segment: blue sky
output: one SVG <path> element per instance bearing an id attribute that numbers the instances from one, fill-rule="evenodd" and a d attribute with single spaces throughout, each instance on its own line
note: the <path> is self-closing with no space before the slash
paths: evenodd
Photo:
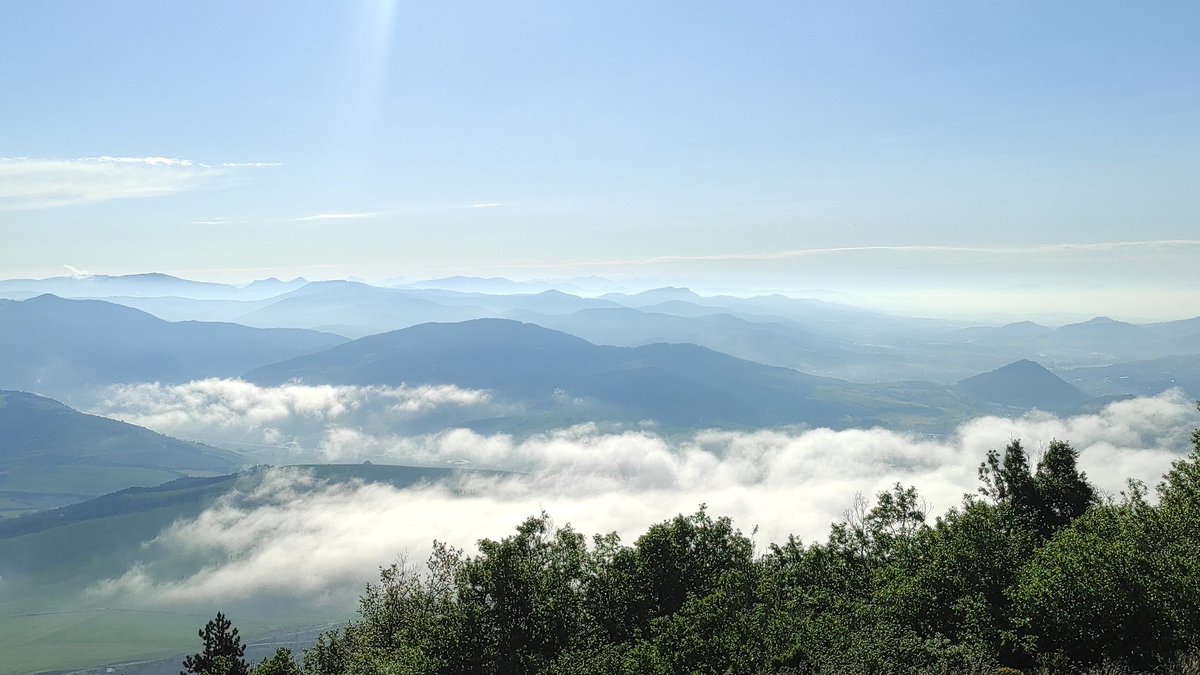
<path id="1" fill-rule="evenodd" d="M 1197 290 L 1200 197 L 1200 4 L 1186 3 L 1033 2 L 725 3 L 691 2 L 72 2 L 46 1 L 0 4 L 0 251 L 0 276 L 57 276 L 68 266 L 108 273 L 160 270 L 194 277 L 240 280 L 269 275 L 413 277 L 466 273 L 555 278 L 586 274 L 652 276 L 668 281 L 781 288 L 894 286 L 958 287 L 967 282 L 1085 287 L 1115 283 Z"/>

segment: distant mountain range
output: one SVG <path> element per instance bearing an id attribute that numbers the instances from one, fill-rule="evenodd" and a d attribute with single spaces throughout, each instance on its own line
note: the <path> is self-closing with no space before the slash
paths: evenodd
<path id="1" fill-rule="evenodd" d="M 500 319 L 483 319 L 457 323 L 431 323 L 364 338 L 321 352 L 250 371 L 245 379 L 268 386 L 296 379 L 309 383 L 356 384 L 448 384 L 483 389 L 542 408 L 561 408 L 634 421 L 645 418 L 676 426 L 785 424 L 789 423 L 834 424 L 864 410 L 857 406 L 823 399 L 815 393 L 821 386 L 835 386 L 838 382 L 785 369 L 761 365 L 688 344 L 659 344 L 633 348 L 598 346 L 581 339 L 535 325 Z"/>
<path id="2" fill-rule="evenodd" d="M 452 384 L 491 391 L 504 400 L 519 401 L 533 414 L 559 413 L 558 423 L 571 420 L 656 421 L 674 429 L 713 426 L 751 427 L 795 424 L 836 427 L 880 425 L 901 417 L 917 428 L 922 420 L 945 427 L 973 414 L 1020 408 L 1064 409 L 1090 398 L 1035 364 L 1019 364 L 959 385 L 959 391 L 929 383 L 864 385 L 751 362 L 691 344 L 658 343 L 636 347 L 603 346 L 536 325 L 501 319 L 485 319 L 454 323 L 432 323 L 363 338 L 323 351 L 252 370 L 244 378 L 265 386 L 298 380 L 310 384 L 380 385 Z M 1062 388 L 1078 394 L 1068 398 Z"/>
<path id="3" fill-rule="evenodd" d="M 332 281 L 313 283 L 275 298 L 271 303 L 236 317 L 236 321 L 252 326 L 267 327 L 283 326 L 324 330 L 351 337 L 359 337 L 431 321 L 457 321 L 487 316 L 487 310 L 464 302 L 450 304 L 433 300 L 430 292 L 379 288 L 356 282 Z M 457 298 L 462 294 L 449 294 Z"/>
<path id="4" fill-rule="evenodd" d="M 133 485 L 155 485 L 180 476 L 196 474 L 227 473 L 241 468 L 243 462 L 237 455 L 205 445 L 177 440 L 130 424 L 78 412 L 54 400 L 22 392 L 0 391 L 0 515 L 67 504 Z"/>
<path id="5" fill-rule="evenodd" d="M 304 330 L 284 329 L 260 329 L 230 323 L 168 322 L 138 310 L 97 300 L 66 300 L 49 294 L 22 301 L 0 300 L 0 388 L 38 392 L 65 400 L 86 396 L 88 388 L 127 382 L 180 382 L 208 377 L 233 376 L 260 365 L 320 350 L 346 341 L 340 336 Z"/>
<path id="6" fill-rule="evenodd" d="M 44 294 L 53 294 L 61 297 L 84 298 L 102 298 L 116 296 L 145 297 L 176 297 L 198 299 L 233 299 L 252 300 L 275 296 L 304 285 L 308 282 L 302 278 L 285 281 L 273 278 L 256 281 L 243 287 L 227 284 L 187 280 L 161 273 L 146 273 L 126 275 L 83 275 L 54 277 L 42 279 L 20 279 L 0 280 L 0 297 L 12 299 L 24 299 Z"/>
<path id="7" fill-rule="evenodd" d="M 360 337 L 429 322 L 460 321 L 479 318 L 505 318 L 512 312 L 533 312 L 549 314 L 562 314 L 598 307 L 620 307 L 609 300 L 583 298 L 552 289 L 535 293 L 489 294 L 436 289 L 382 288 L 356 282 L 332 281 L 313 283 L 279 297 L 272 303 L 236 318 L 238 322 L 256 326 L 286 326 L 327 330 L 352 337 Z"/>
<path id="8" fill-rule="evenodd" d="M 1026 321 L 1002 326 L 977 326 L 893 315 L 819 300 L 770 295 L 751 297 L 703 295 L 686 288 L 668 286 L 635 293 L 611 293 L 591 298 L 569 293 L 576 285 L 551 288 L 547 282 L 514 282 L 499 278 L 450 277 L 425 281 L 406 281 L 383 287 L 352 281 L 260 280 L 244 287 L 191 281 L 159 274 L 0 281 L 0 296 L 25 297 L 38 290 L 97 297 L 142 310 L 171 321 L 192 319 L 237 323 L 254 327 L 310 329 L 358 338 L 431 322 L 456 322 L 481 318 L 502 318 L 534 323 L 604 345 L 634 347 L 662 342 L 695 344 L 756 362 L 869 385 L 925 380 L 947 385 L 1018 360 L 1034 360 L 1054 372 L 1084 374 L 1081 370 L 1200 354 L 1200 318 L 1139 326 L 1103 317 L 1055 328 Z M 1191 378 L 1163 378 L 1153 365 L 1132 366 L 1132 372 L 1101 380 L 1099 390 L 1082 380 L 1075 383 L 1087 390 L 1118 394 L 1166 389 L 1177 379 L 1186 387 Z M 605 288 L 604 280 L 582 279 L 578 288 Z M 33 378 L 0 385 L 25 387 Z M 65 397 L 67 390 L 41 389 Z M 259 364 L 290 356 L 284 352 Z"/>
<path id="9" fill-rule="evenodd" d="M 1176 321 L 1138 325 L 1103 317 L 1097 317 L 1085 322 L 1070 324 L 1054 329 L 1029 322 L 1022 322 L 999 327 L 978 327 L 958 331 L 957 342 L 982 346 L 1004 353 L 1022 351 L 1054 360 L 1063 368 L 1116 360 L 1144 360 L 1182 354 L 1200 355 L 1200 317 Z"/>

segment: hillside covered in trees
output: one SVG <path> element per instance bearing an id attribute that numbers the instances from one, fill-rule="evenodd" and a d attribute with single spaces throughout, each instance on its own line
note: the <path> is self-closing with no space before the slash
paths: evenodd
<path id="1" fill-rule="evenodd" d="M 1018 440 L 981 462 L 979 495 L 966 495 L 961 505 L 930 522 L 917 491 L 897 485 L 870 504 L 861 499 L 821 542 L 786 541 L 761 552 L 730 520 L 700 510 L 653 526 L 630 545 L 612 534 L 589 537 L 542 514 L 528 519 L 508 538 L 480 541 L 477 555 L 438 542 L 426 568 L 394 563 L 360 597 L 360 619 L 323 635 L 298 661 L 285 649 L 253 670 L 259 675 L 299 672 L 320 675 L 359 673 L 946 673 L 1197 672 L 1200 640 L 1200 436 L 1196 430 L 1191 455 L 1174 463 L 1153 492 L 1134 480 L 1117 496 L 1100 495 L 1076 467 L 1077 453 L 1068 442 L 1053 442 L 1035 465 Z M 213 661 L 222 674 L 246 671 L 238 653 Z"/>

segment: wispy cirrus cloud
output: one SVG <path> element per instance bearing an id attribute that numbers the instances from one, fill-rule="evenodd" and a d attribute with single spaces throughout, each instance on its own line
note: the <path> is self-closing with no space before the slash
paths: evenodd
<path id="1" fill-rule="evenodd" d="M 1186 239 L 1115 241 L 1101 242 L 1038 244 L 1019 246 L 896 245 L 875 245 L 807 248 L 759 252 L 654 256 L 650 257 L 550 263 L 531 263 L 523 266 L 544 268 L 647 266 L 675 263 L 700 262 L 774 261 L 846 254 L 880 253 L 897 254 L 959 254 L 1001 256 L 1032 256 L 1068 253 L 1154 251 L 1200 248 L 1200 240 Z"/>
<path id="2" fill-rule="evenodd" d="M 147 198 L 183 192 L 204 187 L 244 169 L 278 166 L 272 163 L 254 162 L 210 164 L 172 157 L 137 157 L 100 156 L 68 159 L 26 158 L 0 158 L 0 210 L 34 210 L 120 199 Z"/>
<path id="3" fill-rule="evenodd" d="M 293 218 L 294 222 L 313 222 L 367 219 L 408 215 L 419 213 L 464 209 L 488 209 L 506 206 L 505 202 L 474 202 L 476 203 L 420 205 L 414 205 L 386 210 L 370 211 L 335 211 L 325 212 Z"/>
<path id="4" fill-rule="evenodd" d="M 382 212 L 333 212 L 329 213 L 321 213 L 313 215 L 301 217 L 294 219 L 298 222 L 327 221 L 336 220 L 351 220 L 371 218 L 377 217 L 381 215 L 386 215 Z"/>

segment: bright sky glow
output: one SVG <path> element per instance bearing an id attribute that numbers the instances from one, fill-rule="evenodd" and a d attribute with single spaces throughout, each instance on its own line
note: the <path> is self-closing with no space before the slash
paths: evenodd
<path id="1" fill-rule="evenodd" d="M 1066 294 L 1090 290 L 1112 299 L 1112 312 L 1200 315 L 1200 6 L 1193 2 L 1132 3 L 936 2 L 912 3 L 477 2 L 82 2 L 50 1 L 0 4 L 0 276 L 59 276 L 67 265 L 102 273 L 160 271 L 196 278 L 239 281 L 266 276 L 413 278 L 458 274 L 553 278 L 595 274 L 718 287 L 920 293 L 945 299 L 964 290 L 1049 289 Z"/>

